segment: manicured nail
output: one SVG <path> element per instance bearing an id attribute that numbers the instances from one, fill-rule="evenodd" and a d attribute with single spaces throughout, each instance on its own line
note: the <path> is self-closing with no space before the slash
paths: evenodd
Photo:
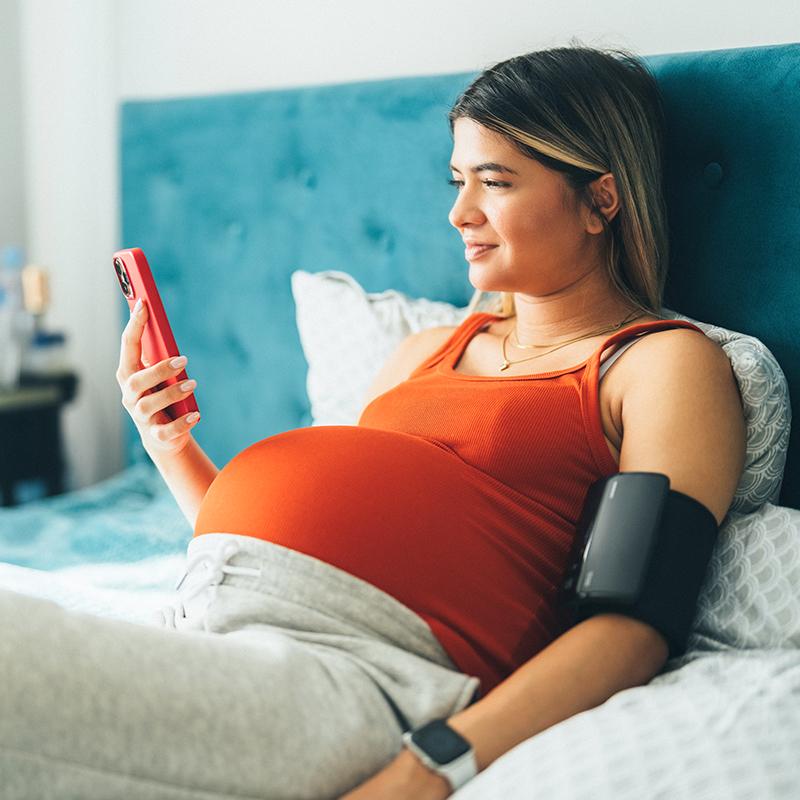
<path id="1" fill-rule="evenodd" d="M 184 356 L 180 356 L 175 358 L 170 361 L 170 366 L 175 369 L 183 366 L 187 363 L 188 359 Z"/>
<path id="2" fill-rule="evenodd" d="M 192 423 L 196 421 L 199 417 L 200 416 L 198 412 L 193 412 L 189 414 L 185 418 L 187 423 Z"/>
<path id="3" fill-rule="evenodd" d="M 136 302 L 132 311 L 133 314 L 138 315 L 140 312 L 142 308 L 143 304 L 142 298 L 138 298 Z"/>
<path id="4" fill-rule="evenodd" d="M 180 385 L 180 390 L 184 392 L 188 392 L 196 386 L 196 381 L 192 379 L 184 382 Z"/>

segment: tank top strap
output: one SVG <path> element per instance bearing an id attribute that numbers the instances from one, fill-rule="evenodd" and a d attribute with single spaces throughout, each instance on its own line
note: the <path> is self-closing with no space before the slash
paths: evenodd
<path id="1" fill-rule="evenodd" d="M 683 327 L 704 333 L 701 329 L 692 323 L 684 320 L 668 319 L 663 319 L 638 324 L 627 327 L 608 337 L 594 353 L 590 360 L 600 362 L 602 356 L 609 347 L 646 334 L 657 331 Z"/>
<path id="2" fill-rule="evenodd" d="M 453 366 L 462 355 L 468 344 L 478 331 L 498 316 L 487 312 L 475 312 L 463 320 L 445 344 L 445 356 L 448 360 L 448 365 Z"/>
<path id="3" fill-rule="evenodd" d="M 679 328 L 691 329 L 705 335 L 699 327 L 690 322 L 683 320 L 663 319 L 633 325 L 623 329 L 608 337 L 588 360 L 582 377 L 580 391 L 585 422 L 590 433 L 589 440 L 598 466 L 605 475 L 613 474 L 618 471 L 618 466 L 610 454 L 602 436 L 602 422 L 600 404 L 600 370 L 601 358 L 608 348 L 628 341 L 632 343 L 639 337 L 658 331 Z M 614 356 L 604 362 L 609 365 Z"/>
<path id="4" fill-rule="evenodd" d="M 447 339 L 423 362 L 411 373 L 411 377 L 438 364 L 442 359 L 448 358 L 450 367 L 456 362 L 469 342 L 479 329 L 498 316 L 488 312 L 476 312 L 465 317 Z"/>

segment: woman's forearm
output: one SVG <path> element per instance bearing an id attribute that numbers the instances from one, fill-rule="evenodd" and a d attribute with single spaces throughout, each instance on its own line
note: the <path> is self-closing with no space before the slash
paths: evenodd
<path id="1" fill-rule="evenodd" d="M 172 455 L 147 451 L 151 459 L 159 471 L 187 520 L 194 529 L 200 505 L 219 470 L 192 436 L 188 443 L 178 454 Z"/>
<path id="2" fill-rule="evenodd" d="M 601 704 L 619 691 L 649 682 L 663 668 L 668 656 L 666 643 L 655 630 L 637 620 L 617 614 L 599 614 L 575 625 L 527 662 L 480 700 L 448 719 L 448 724 L 462 734 L 475 748 L 479 771 L 483 769 L 514 746 L 559 722 Z"/>

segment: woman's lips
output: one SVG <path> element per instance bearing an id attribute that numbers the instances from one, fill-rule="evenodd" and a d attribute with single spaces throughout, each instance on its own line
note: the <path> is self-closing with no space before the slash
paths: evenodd
<path id="1" fill-rule="evenodd" d="M 465 249 L 465 260 L 473 260 L 478 258 L 490 250 L 496 247 L 498 245 L 468 245 Z"/>

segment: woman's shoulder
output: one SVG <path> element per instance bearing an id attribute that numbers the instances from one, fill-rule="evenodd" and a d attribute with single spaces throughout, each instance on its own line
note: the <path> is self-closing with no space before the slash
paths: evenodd
<path id="1" fill-rule="evenodd" d="M 628 363 L 637 361 L 641 367 L 650 362 L 652 367 L 652 360 L 670 358 L 693 363 L 710 361 L 719 364 L 729 363 L 723 348 L 700 329 L 694 326 L 676 325 L 672 327 L 666 327 L 649 331 L 646 335 L 640 337 L 641 341 L 631 350 L 631 354 L 637 353 Z M 667 320 L 655 319 L 651 322 L 682 322 L 677 320 Z"/>
<path id="2" fill-rule="evenodd" d="M 420 342 L 423 348 L 431 347 L 435 348 L 447 341 L 461 326 L 456 325 L 454 326 L 436 326 L 424 329 L 415 334 L 418 342 Z"/>
<path id="3" fill-rule="evenodd" d="M 723 348 L 697 327 L 676 326 L 653 330 L 637 338 L 636 345 L 628 349 L 617 370 L 616 381 L 622 396 L 630 386 L 647 380 L 657 372 L 670 369 L 676 377 L 683 376 L 688 381 L 692 373 L 701 373 L 708 370 L 732 372 L 731 363 Z"/>
<path id="4" fill-rule="evenodd" d="M 730 361 L 722 348 L 706 335 L 692 328 L 680 327 L 651 333 L 628 351 L 630 356 L 622 381 L 621 415 L 623 434 L 619 471 L 653 471 L 668 474 L 673 488 L 699 500 L 711 510 L 719 523 L 728 509 L 743 468 L 746 436 L 743 404 Z"/>

